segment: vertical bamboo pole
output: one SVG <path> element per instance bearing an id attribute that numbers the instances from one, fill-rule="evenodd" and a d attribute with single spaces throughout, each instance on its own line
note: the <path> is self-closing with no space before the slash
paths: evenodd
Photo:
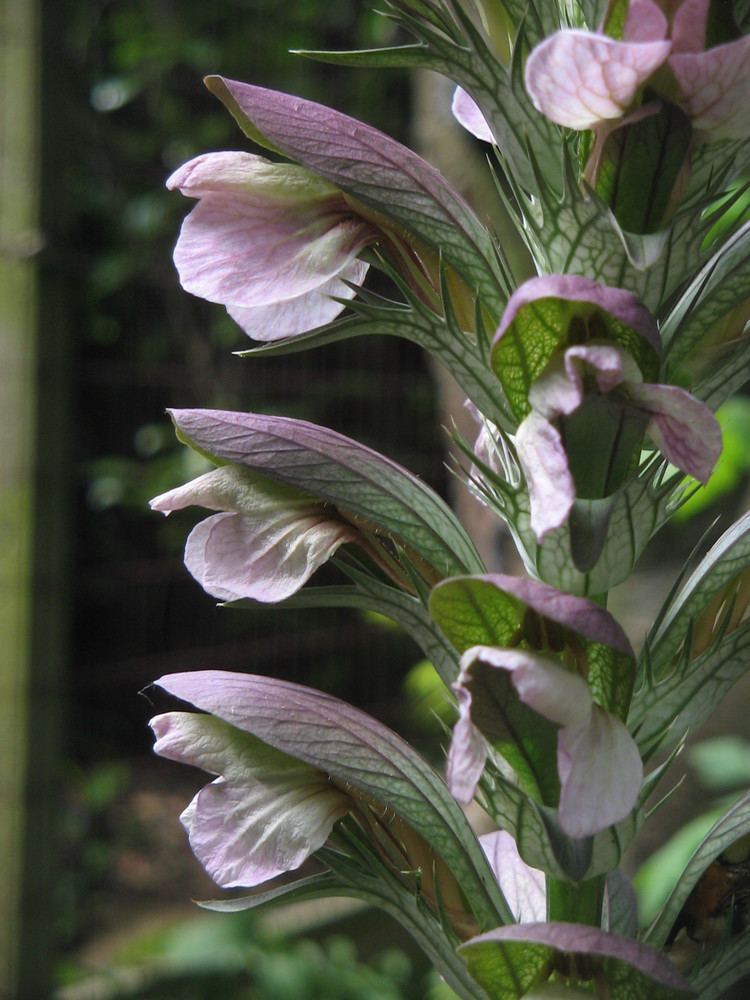
<path id="1" fill-rule="evenodd" d="M 23 886 L 28 836 L 27 797 L 29 729 L 29 701 L 32 631 L 33 562 L 36 329 L 36 283 L 33 256 L 38 246 L 38 109 L 37 8 L 35 0 L 0 0 L 0 181 L 0 649 L 0 864 L 2 871 L 0 898 L 0 997 L 9 998 L 36 995 L 21 984 L 24 946 Z"/>

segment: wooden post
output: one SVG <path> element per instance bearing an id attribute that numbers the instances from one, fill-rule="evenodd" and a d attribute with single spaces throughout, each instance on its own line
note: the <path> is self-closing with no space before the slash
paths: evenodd
<path id="1" fill-rule="evenodd" d="M 47 625 L 39 614 L 36 599 L 41 558 L 35 539 L 39 516 L 49 502 L 37 488 L 39 467 L 38 314 L 36 255 L 42 245 L 39 230 L 40 97 L 39 12 L 37 0 L 0 0 L 0 221 L 0 649 L 0 893 L 0 998 L 19 998 L 48 996 L 51 955 L 47 930 L 53 922 L 49 841 L 51 808 L 48 793 L 60 747 L 55 745 L 49 771 L 39 770 L 39 748 L 47 754 L 57 732 L 37 710 L 37 701 L 57 698 L 56 683 L 48 683 L 48 669 L 54 678 L 57 664 L 41 659 Z"/>

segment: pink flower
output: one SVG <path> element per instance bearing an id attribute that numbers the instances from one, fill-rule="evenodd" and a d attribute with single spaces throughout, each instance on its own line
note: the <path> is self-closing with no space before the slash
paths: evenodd
<path id="1" fill-rule="evenodd" d="M 658 370 L 660 340 L 654 319 L 630 292 L 601 285 L 580 276 L 551 275 L 528 280 L 511 296 L 493 343 L 492 364 L 520 421 L 516 436 L 516 448 L 529 490 L 532 529 L 539 541 L 566 522 L 575 498 L 595 499 L 613 495 L 637 466 L 644 432 L 670 462 L 705 485 L 722 448 L 720 426 L 707 406 L 679 387 L 643 381 Z"/>
<path id="2" fill-rule="evenodd" d="M 567 594 L 540 582 L 498 574 L 448 579 L 434 588 L 430 601 L 431 615 L 461 654 L 459 677 L 453 686 L 458 699 L 459 719 L 454 728 L 447 764 L 447 784 L 460 803 L 471 802 L 491 747 L 512 765 L 523 788 L 545 805 L 558 807 L 560 827 L 572 837 L 589 836 L 626 817 L 634 807 L 641 787 L 642 767 L 638 750 L 621 719 L 627 713 L 634 670 L 634 653 L 623 630 L 608 612 L 587 599 Z"/>
<path id="3" fill-rule="evenodd" d="M 642 764 L 636 745 L 622 722 L 594 702 L 586 681 L 551 657 L 517 649 L 475 646 L 463 653 L 459 678 L 454 686 L 459 702 L 459 720 L 455 727 L 448 760 L 447 780 L 453 794 L 463 803 L 471 801 L 487 757 L 487 743 L 473 721 L 473 685 L 479 672 L 484 673 L 484 684 L 492 687 L 491 670 L 502 670 L 508 673 L 519 699 L 541 716 L 559 726 L 557 741 L 557 769 L 561 787 L 558 811 L 560 827 L 571 837 L 589 836 L 625 818 L 635 806 L 642 782 Z"/>
<path id="4" fill-rule="evenodd" d="M 246 598 L 264 602 L 282 601 L 297 591 L 324 562 L 331 558 L 342 544 L 364 540 L 359 532 L 340 518 L 319 500 L 300 491 L 272 481 L 238 465 L 226 465 L 211 471 L 186 484 L 152 499 L 150 508 L 167 514 L 194 504 L 221 512 L 202 520 L 189 534 L 185 548 L 185 566 L 207 593 L 223 601 L 231 601 Z"/>
<path id="5" fill-rule="evenodd" d="M 592 129 L 604 123 L 624 117 L 636 109 L 642 90 L 646 85 L 688 113 L 694 128 L 708 140 L 745 139 L 750 127 L 750 35 L 706 49 L 706 29 L 711 0 L 684 0 L 670 16 L 674 4 L 652 0 L 630 0 L 622 41 L 603 34 L 578 30 L 562 30 L 549 37 L 534 49 L 527 61 L 525 75 L 527 89 L 536 108 L 552 121 L 575 130 Z"/>
<path id="6" fill-rule="evenodd" d="M 166 758 L 200 768 L 218 777 L 199 791 L 181 815 L 193 851 L 217 884 L 225 888 L 255 886 L 296 868 L 326 842 L 336 821 L 352 809 L 351 798 L 330 782 L 327 774 L 263 743 L 242 728 L 211 715 L 171 711 L 153 718 L 150 723 L 156 737 L 155 752 Z"/>
<path id="7" fill-rule="evenodd" d="M 502 830 L 480 836 L 480 843 L 489 861 L 499 885 L 516 921 L 522 923 L 544 921 L 546 917 L 546 881 L 544 872 L 526 865 L 519 853 L 513 837 L 505 831 Z"/>
<path id="8" fill-rule="evenodd" d="M 199 201 L 183 224 L 173 256 L 184 288 L 199 297 L 222 304 L 248 335 L 264 342 L 292 336 L 332 321 L 345 306 L 335 298 L 350 299 L 356 293 L 346 282 L 360 286 L 368 269 L 356 256 L 373 238 L 373 228 L 352 212 L 338 189 L 300 166 L 275 163 L 243 151 L 204 154 L 183 165 L 167 180 L 167 186 Z"/>
<path id="9" fill-rule="evenodd" d="M 267 602 L 281 601 L 298 590 L 343 543 L 356 543 L 396 582 L 409 588 L 412 577 L 401 560 L 402 555 L 430 581 L 482 565 L 469 539 L 449 508 L 432 490 L 405 469 L 371 449 L 325 427 L 290 418 L 216 410 L 170 410 L 180 438 L 220 467 L 151 500 L 151 507 L 166 514 L 195 504 L 219 512 L 195 526 L 186 543 L 185 565 L 207 592 L 224 601 L 246 598 Z"/>
<path id="10" fill-rule="evenodd" d="M 439 776 L 401 737 L 365 713 L 325 693 L 269 677 L 218 671 L 168 674 L 155 682 L 158 687 L 205 713 L 169 712 L 151 719 L 158 755 L 205 770 L 216 778 L 198 792 L 181 816 L 193 851 L 215 881 L 223 887 L 256 886 L 280 874 L 295 870 L 312 854 L 325 845 L 337 821 L 351 812 L 393 878 L 401 871 L 404 885 L 450 924 L 462 939 L 476 933 L 479 925 L 511 915 L 493 879 L 493 872 L 465 817 Z M 467 897 L 481 917 L 478 923 Z M 442 854 L 450 857 L 450 870 Z"/>

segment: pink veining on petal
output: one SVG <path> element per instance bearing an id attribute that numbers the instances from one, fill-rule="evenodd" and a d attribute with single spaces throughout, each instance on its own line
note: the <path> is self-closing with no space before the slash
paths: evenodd
<path id="1" fill-rule="evenodd" d="M 194 766 L 220 776 L 201 790 L 181 815 L 192 849 L 213 879 L 224 888 L 258 885 L 282 873 L 296 869 L 327 840 L 335 821 L 351 809 L 348 796 L 329 782 L 326 774 L 252 739 L 228 723 L 209 715 L 173 711 L 153 718 L 150 724 L 156 736 L 155 752 L 169 759 Z"/>
<path id="2" fill-rule="evenodd" d="M 459 86 L 454 93 L 452 104 L 452 113 L 456 120 L 468 131 L 477 138 L 485 142 L 494 143 L 494 138 L 488 123 L 478 106 L 471 96 Z"/>
<path id="3" fill-rule="evenodd" d="M 681 102 L 692 121 L 694 128 L 706 134 L 707 138 L 713 141 L 724 139 L 743 140 L 750 132 L 750 36 L 746 36 L 702 52 L 680 52 L 669 58 L 669 64 L 681 90 Z"/>
<path id="4" fill-rule="evenodd" d="M 559 818 L 562 829 L 570 836 L 578 838 L 591 835 L 627 817 L 636 804 L 642 783 L 643 767 L 637 747 L 624 724 L 619 719 L 594 704 L 590 719 L 580 726 L 561 729 L 558 738 L 558 771 L 561 783 Z"/>
<path id="5" fill-rule="evenodd" d="M 530 523 L 537 541 L 541 544 L 547 534 L 565 524 L 575 499 L 575 487 L 560 434 L 552 424 L 533 410 L 521 423 L 516 434 L 517 453 L 527 484 L 530 506 Z"/>
<path id="6" fill-rule="evenodd" d="M 200 522 L 189 535 L 185 547 L 185 563 L 188 570 L 209 594 L 221 600 L 252 599 L 267 602 L 281 601 L 296 592 L 323 563 L 345 542 L 358 542 L 361 537 L 355 528 L 333 517 L 318 500 L 236 465 L 222 466 L 152 500 L 151 507 L 166 514 L 195 504 L 221 512 Z"/>
<path id="7" fill-rule="evenodd" d="M 227 306 L 227 311 L 247 335 L 258 341 L 267 342 L 276 341 L 300 334 L 332 322 L 346 306 L 334 299 L 353 299 L 357 291 L 343 281 L 362 286 L 369 267 L 365 262 L 355 259 L 336 276 L 320 286 L 299 296 L 269 305 L 252 307 Z"/>
<path id="8" fill-rule="evenodd" d="M 673 54 L 680 52 L 702 52 L 705 48 L 706 30 L 711 0 L 682 0 L 673 18 L 671 33 Z"/>
<path id="9" fill-rule="evenodd" d="M 664 456 L 673 464 L 705 485 L 708 481 L 722 449 L 722 434 L 720 425 L 708 407 L 685 390 L 675 386 L 646 384 L 628 384 L 628 395 L 651 416 L 648 433 Z"/>
<path id="10" fill-rule="evenodd" d="M 297 592 L 317 569 L 333 556 L 342 544 L 359 540 L 356 531 L 348 525 L 328 518 L 321 512 L 305 515 L 293 510 L 270 515 L 266 513 L 256 518 L 234 513 L 219 513 L 203 520 L 190 532 L 185 547 L 185 566 L 207 593 L 223 601 L 230 601 L 246 598 L 266 602 L 279 602 Z"/>
<path id="11" fill-rule="evenodd" d="M 633 102 L 639 89 L 667 58 L 671 48 L 670 41 L 619 42 L 602 35 L 579 30 L 562 30 L 550 36 L 533 50 L 527 61 L 525 73 L 526 87 L 537 110 L 558 124 L 579 130 L 588 129 L 601 121 L 622 116 Z"/>
<path id="12" fill-rule="evenodd" d="M 240 307 L 260 306 L 295 298 L 319 287 L 338 275 L 370 241 L 369 225 L 317 205 L 293 204 L 284 205 L 251 192 L 204 195 L 183 223 L 173 257 L 182 283 L 186 291 L 213 302 Z"/>
<path id="13" fill-rule="evenodd" d="M 630 0 L 627 16 L 623 32 L 623 41 L 628 42 L 652 42 L 666 39 L 669 27 L 667 19 L 663 12 L 653 0 Z"/>
<path id="14" fill-rule="evenodd" d="M 583 276 L 564 274 L 552 274 L 532 278 L 522 284 L 509 299 L 493 341 L 493 345 L 501 338 L 523 307 L 543 298 L 557 298 L 592 305 L 608 313 L 624 324 L 637 332 L 660 354 L 661 343 L 656 322 L 653 316 L 634 294 L 623 289 L 603 285 Z"/>

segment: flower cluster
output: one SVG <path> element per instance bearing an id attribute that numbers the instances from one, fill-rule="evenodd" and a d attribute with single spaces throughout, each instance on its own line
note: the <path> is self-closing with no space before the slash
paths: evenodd
<path id="1" fill-rule="evenodd" d="M 207 81 L 250 138 L 292 162 L 273 162 L 251 152 L 205 153 L 176 170 L 167 186 L 199 201 L 183 223 L 174 259 L 185 290 L 219 304 L 269 353 L 364 332 L 402 333 L 452 365 L 483 428 L 473 446 L 459 441 L 471 464 L 467 483 L 504 518 L 524 558 L 528 577 L 488 572 L 463 525 L 430 487 L 391 460 L 330 429 L 290 418 L 207 409 L 170 411 L 180 437 L 216 467 L 151 501 L 163 514 L 194 505 L 214 511 L 188 535 L 184 563 L 206 592 L 222 601 L 287 602 L 330 559 L 349 579 L 349 585 L 319 589 L 313 602 L 366 608 L 389 616 L 411 634 L 434 664 L 456 709 L 443 778 L 390 728 L 327 694 L 267 677 L 211 671 L 164 676 L 156 684 L 204 713 L 167 712 L 152 719 L 158 753 L 214 775 L 181 816 L 194 852 L 221 887 L 257 887 L 316 858 L 327 869 L 297 884 L 363 897 L 384 907 L 413 932 L 459 997 L 519 1000 L 522 996 L 683 997 L 693 988 L 657 949 L 686 924 L 678 914 L 698 875 L 728 843 L 724 826 L 706 846 L 640 941 L 631 886 L 617 866 L 662 772 L 645 772 L 651 754 L 701 722 L 741 670 L 750 548 L 746 518 L 731 528 L 662 610 L 640 660 L 607 606 L 608 591 L 630 573 L 645 545 L 688 491 L 708 482 L 723 446 L 715 401 L 748 378 L 744 353 L 693 385 L 676 384 L 670 360 L 701 340 L 701 330 L 735 322 L 750 253 L 743 229 L 704 239 L 703 197 L 686 207 L 697 278 L 668 228 L 694 151 L 702 144 L 747 141 L 750 88 L 748 37 L 709 0 L 637 0 L 579 5 L 601 17 L 594 30 L 568 27 L 571 5 L 560 3 L 558 27 L 527 52 L 527 36 L 553 16 L 535 9 L 523 29 L 503 13 L 501 36 L 516 36 L 508 59 L 493 58 L 490 8 L 477 3 L 478 23 L 450 3 L 392 2 L 421 42 L 384 56 L 456 71 L 455 116 L 477 136 L 498 145 L 502 188 L 515 194 L 520 242 L 545 213 L 555 241 L 569 240 L 571 273 L 540 273 L 514 288 L 504 248 L 459 194 L 425 160 L 369 127 L 314 103 L 215 76 Z M 549 123 L 593 134 L 578 144 L 581 186 L 570 169 L 562 191 L 533 178 L 546 154 L 537 139 L 561 144 L 546 161 L 571 164 L 571 137 Z M 662 260 L 637 258 L 626 232 L 665 229 Z M 462 809 L 478 798 L 498 829 L 478 839 Z M 393 282 L 397 302 L 363 290 L 374 267 Z M 745 158 L 724 160 L 722 182 L 736 184 Z M 627 150 L 634 136 L 646 146 L 640 176 Z M 643 197 L 635 178 L 649 176 L 648 212 L 631 210 Z M 613 210 L 591 203 L 591 183 Z M 498 96 L 484 87 L 482 74 L 494 74 Z M 465 69 L 470 56 L 483 72 Z"/>

